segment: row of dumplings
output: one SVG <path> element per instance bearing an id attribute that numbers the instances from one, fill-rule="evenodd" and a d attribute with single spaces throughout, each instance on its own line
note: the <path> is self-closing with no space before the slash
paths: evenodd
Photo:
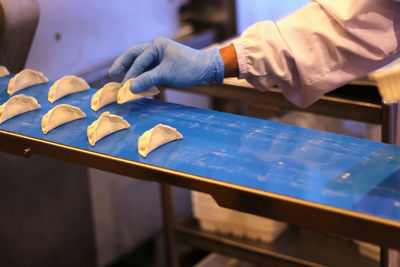
<path id="1" fill-rule="evenodd" d="M 121 87 L 119 83 L 112 82 L 107 84 L 93 95 L 91 103 L 91 108 L 96 111 L 105 106 L 113 102 L 124 103 L 145 97 L 154 95 L 158 93 L 158 88 L 154 88 L 140 94 L 135 94 L 130 91 L 131 79 Z M 142 134 L 138 141 L 138 150 L 139 154 L 145 157 L 152 151 L 159 147 L 171 141 L 184 138 L 175 128 L 161 124 L 158 125 L 147 131 Z M 130 124 L 120 116 L 110 114 L 110 112 L 103 112 L 98 119 L 93 122 L 87 129 L 87 135 L 89 143 L 93 146 L 104 137 L 121 130 L 130 128 Z M 80 108 L 64 104 L 60 104 L 50 110 L 42 117 L 41 126 L 43 133 L 46 134 L 53 129 L 66 123 L 87 117 L 86 115 Z M 35 97 L 29 97 L 22 94 L 11 97 L 7 102 L 0 106 L 0 124 L 7 120 L 20 114 L 39 109 L 40 105 Z M 55 82 L 49 90 L 48 101 L 53 103 L 64 96 L 89 89 L 89 85 L 81 78 L 72 75 L 68 75 Z M 48 80 L 42 73 L 32 70 L 23 70 L 11 79 L 8 86 L 7 92 L 11 95 L 27 87 L 48 82 Z M 0 76 L 2 76 L 2 71 L 0 66 Z"/>
<path id="2" fill-rule="evenodd" d="M 121 84 L 116 82 L 111 82 L 107 84 L 93 95 L 91 102 L 91 108 L 96 111 L 105 106 L 114 102 L 121 104 L 140 99 L 145 97 L 157 95 L 159 91 L 155 86 L 146 91 L 139 93 L 132 93 L 130 89 L 133 79 L 130 79 L 121 86 Z M 67 75 L 58 80 L 49 88 L 48 97 L 48 102 L 53 103 L 65 96 L 87 90 L 90 88 L 89 84 L 82 78 L 72 75 Z M 29 69 L 25 69 L 17 74 L 12 78 L 10 80 L 7 89 L 7 94 L 12 95 L 28 87 L 35 85 L 46 83 L 49 81 L 47 77 L 45 77 L 43 73 Z"/>

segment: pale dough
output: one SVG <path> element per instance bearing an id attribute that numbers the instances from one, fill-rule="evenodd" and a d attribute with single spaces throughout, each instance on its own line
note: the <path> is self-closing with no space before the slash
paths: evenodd
<path id="1" fill-rule="evenodd" d="M 118 91 L 121 87 L 120 83 L 115 82 L 111 82 L 109 83 L 108 83 L 94 94 L 91 101 L 91 109 L 95 111 L 97 111 L 101 108 L 107 105 L 117 101 L 117 99 Z"/>
<path id="2" fill-rule="evenodd" d="M 55 128 L 66 123 L 79 119 L 87 117 L 86 116 L 86 115 L 80 108 L 65 104 L 60 104 L 50 110 L 43 116 L 41 124 L 42 130 L 44 134 L 46 134 Z"/>
<path id="3" fill-rule="evenodd" d="M 121 104 L 147 97 L 152 96 L 159 94 L 159 91 L 157 87 L 153 87 L 146 91 L 138 93 L 133 93 L 130 89 L 132 83 L 134 79 L 129 79 L 131 80 L 126 81 L 118 92 L 117 101 L 118 104 Z"/>
<path id="4" fill-rule="evenodd" d="M 110 112 L 105 112 L 87 128 L 87 134 L 90 145 L 94 146 L 96 142 L 106 136 L 118 131 L 129 128 L 130 124 L 120 116 L 110 114 Z"/>
<path id="5" fill-rule="evenodd" d="M 10 73 L 8 69 L 6 69 L 8 68 L 4 66 L 0 66 L 0 77 L 4 77 L 9 75 Z"/>
<path id="6" fill-rule="evenodd" d="M 82 78 L 72 75 L 67 75 L 56 81 L 50 88 L 48 94 L 48 102 L 53 103 L 64 96 L 79 92 L 84 91 L 90 88 L 90 87 L 86 81 Z"/>
<path id="7" fill-rule="evenodd" d="M 146 157 L 151 152 L 161 146 L 165 144 L 174 140 L 181 139 L 183 138 L 183 135 L 174 128 L 167 125 L 159 124 L 151 129 L 143 133 L 140 137 L 138 141 L 138 151 L 141 156 Z"/>
<path id="8" fill-rule="evenodd" d="M 21 90 L 34 85 L 46 83 L 49 81 L 47 77 L 45 77 L 43 73 L 30 69 L 25 69 L 20 72 L 10 79 L 7 90 L 8 95 L 12 95 L 17 92 Z"/>
<path id="9" fill-rule="evenodd" d="M 29 97 L 22 94 L 11 97 L 10 99 L 0 106 L 0 124 L 7 120 L 12 118 L 20 114 L 39 109 L 41 107 L 36 98 L 34 97 Z"/>

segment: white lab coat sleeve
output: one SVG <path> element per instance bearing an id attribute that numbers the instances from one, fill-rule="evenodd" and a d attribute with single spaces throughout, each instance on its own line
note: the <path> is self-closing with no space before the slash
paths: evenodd
<path id="1" fill-rule="evenodd" d="M 249 27 L 240 37 L 233 41 L 236 50 L 239 66 L 239 78 L 244 78 L 259 90 L 263 91 L 274 85 L 279 86 L 288 100 L 300 107 L 305 107 L 313 103 L 325 93 L 345 84 L 387 64 L 399 56 L 400 36 L 400 3 L 389 0 L 315 0 L 293 13 L 275 22 L 265 21 L 257 23 Z"/>

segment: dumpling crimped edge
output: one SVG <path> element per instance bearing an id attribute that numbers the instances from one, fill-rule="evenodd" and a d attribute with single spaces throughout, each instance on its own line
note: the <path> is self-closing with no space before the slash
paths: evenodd
<path id="1" fill-rule="evenodd" d="M 130 128 L 131 125 L 122 117 L 117 115 L 114 115 L 107 111 L 102 113 L 98 119 L 94 121 L 88 126 L 87 130 L 87 134 L 88 140 L 91 146 L 94 146 L 98 141 L 107 136 L 118 131 L 125 129 Z M 121 123 L 120 127 L 114 130 L 99 137 L 97 135 L 102 123 L 104 123 L 106 119 L 113 120 L 113 119 L 118 121 L 115 123 Z"/>
<path id="2" fill-rule="evenodd" d="M 78 107 L 77 107 L 70 105 L 64 104 L 60 104 L 49 110 L 42 118 L 41 125 L 42 131 L 45 135 L 46 134 L 55 128 L 62 125 L 72 121 L 86 117 L 86 114 Z M 49 128 L 50 123 L 53 117 L 53 116 L 58 115 L 55 113 L 64 111 L 66 110 L 71 114 L 75 114 L 76 116 L 71 117 L 71 119 L 56 125 L 51 125 L 51 128 Z"/>
<path id="3" fill-rule="evenodd" d="M 35 85 L 46 83 L 49 81 L 47 77 L 41 72 L 30 69 L 25 69 L 20 72 L 10 79 L 7 88 L 7 94 L 12 95 L 19 91 L 20 91 L 28 87 Z M 32 75 L 36 79 L 33 82 L 21 85 L 17 88 L 18 83 L 21 79 L 22 78 L 26 78 L 27 75 Z"/>
<path id="4" fill-rule="evenodd" d="M 118 92 L 121 86 L 121 84 L 116 82 L 109 82 L 100 89 L 92 96 L 91 103 L 91 109 L 95 111 L 97 111 L 103 107 L 117 101 L 117 98 Z"/>
<path id="5" fill-rule="evenodd" d="M 125 82 L 122 86 L 118 92 L 117 101 L 118 104 L 122 104 L 133 101 L 138 100 L 145 97 L 154 96 L 160 93 L 160 92 L 157 87 L 154 86 L 147 90 L 142 92 L 137 93 L 133 93 L 130 88 L 133 81 L 134 81 L 134 77 Z"/>
<path id="6" fill-rule="evenodd" d="M 157 124 L 157 125 L 150 129 L 146 131 L 139 137 L 138 142 L 138 152 L 141 156 L 146 157 L 151 152 L 155 150 L 159 147 L 172 141 L 181 139 L 184 137 L 183 136 L 177 129 L 167 125 L 163 124 Z M 163 140 L 163 142 L 158 143 L 155 147 L 151 148 L 150 145 L 152 144 L 154 135 L 155 135 L 156 131 L 160 131 L 161 130 L 168 130 L 173 136 L 172 138 Z"/>
<path id="7" fill-rule="evenodd" d="M 24 94 L 20 94 L 12 97 L 0 106 L 0 124 L 18 115 L 41 108 L 41 105 L 40 105 L 35 97 L 23 95 Z M 23 104 L 28 103 L 28 108 L 20 112 L 13 114 L 10 117 L 4 118 L 5 110 L 9 105 L 14 104 L 12 103 L 17 101 L 22 103 L 19 103 L 20 108 Z M 25 103 L 22 102 L 25 101 Z"/>
<path id="8" fill-rule="evenodd" d="M 53 103 L 59 99 L 60 99 L 65 96 L 87 90 L 91 87 L 90 86 L 83 78 L 73 75 L 66 75 L 58 80 L 49 88 L 48 97 L 48 102 Z M 70 80 L 75 80 L 79 86 L 78 88 L 63 88 L 64 84 L 68 82 Z"/>

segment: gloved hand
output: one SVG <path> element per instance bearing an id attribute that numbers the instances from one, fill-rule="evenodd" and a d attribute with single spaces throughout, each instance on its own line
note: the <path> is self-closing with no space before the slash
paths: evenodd
<path id="1" fill-rule="evenodd" d="M 153 86 L 161 84 L 177 87 L 186 87 L 200 85 L 207 85 L 213 82 L 222 83 L 224 75 L 224 64 L 218 49 L 206 51 L 196 50 L 165 38 L 158 37 L 153 42 L 131 47 L 115 61 L 109 72 L 110 76 L 118 76 L 126 73 L 124 82 L 132 78 L 136 78 L 132 84 L 131 91 L 138 92 L 144 91 Z"/>

